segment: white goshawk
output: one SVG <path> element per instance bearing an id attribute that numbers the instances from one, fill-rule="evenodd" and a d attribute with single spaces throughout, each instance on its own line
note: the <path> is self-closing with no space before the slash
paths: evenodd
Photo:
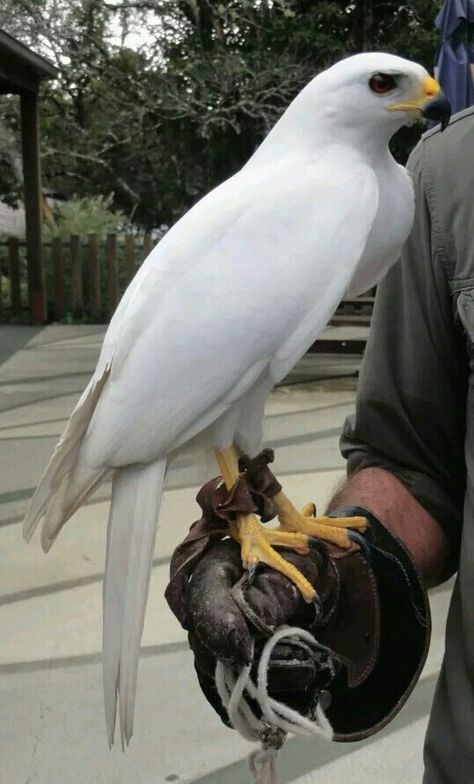
<path id="1" fill-rule="evenodd" d="M 104 587 L 104 685 L 108 739 L 113 743 L 118 698 L 122 743 L 132 736 L 138 658 L 154 547 L 156 525 L 167 465 L 183 450 L 205 447 L 214 451 L 228 489 L 238 478 L 237 458 L 242 451 L 252 456 L 261 450 L 263 408 L 272 387 L 282 379 L 315 340 L 348 289 L 354 296 L 376 284 L 397 259 L 413 222 L 414 200 L 410 177 L 389 153 L 388 143 L 395 131 L 421 113 L 447 121 L 448 107 L 437 83 L 420 65 L 381 52 L 352 56 L 322 73 L 302 90 L 243 169 L 199 201 L 166 235 L 143 264 L 126 291 L 108 329 L 96 369 L 70 419 L 28 509 L 23 531 L 28 541 L 42 517 L 42 547 L 48 551 L 61 528 L 110 469 L 114 469 Z M 345 546 L 348 542 L 348 526 L 364 529 L 365 519 L 329 520 L 300 513 L 281 491 L 276 498 L 280 528 L 267 531 L 253 515 L 238 516 L 232 532 L 240 543 L 245 568 L 264 561 L 292 579 L 309 602 L 315 590 L 272 546 L 286 545 L 305 553 L 311 535 Z"/>

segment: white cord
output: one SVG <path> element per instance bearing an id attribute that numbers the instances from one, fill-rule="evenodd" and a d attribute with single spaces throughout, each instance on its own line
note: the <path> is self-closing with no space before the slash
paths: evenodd
<path id="1" fill-rule="evenodd" d="M 316 709 L 315 721 L 311 721 L 294 710 L 272 698 L 268 694 L 268 673 L 272 649 L 283 639 L 289 637 L 306 641 L 311 647 L 315 647 L 315 640 L 308 631 L 295 627 L 281 626 L 265 644 L 260 659 L 257 672 L 257 686 L 250 677 L 251 664 L 243 667 L 238 677 L 235 677 L 230 666 L 218 661 L 215 674 L 216 686 L 221 700 L 228 713 L 230 722 L 244 739 L 262 742 L 262 748 L 253 752 L 249 756 L 249 768 L 255 784 L 277 784 L 277 760 L 278 750 L 285 740 L 287 733 L 321 738 L 325 740 L 332 740 L 333 734 L 332 728 L 319 704 Z M 245 691 L 260 706 L 262 718 L 256 717 L 247 701 Z M 251 653 L 253 659 L 254 647 L 253 641 Z"/>

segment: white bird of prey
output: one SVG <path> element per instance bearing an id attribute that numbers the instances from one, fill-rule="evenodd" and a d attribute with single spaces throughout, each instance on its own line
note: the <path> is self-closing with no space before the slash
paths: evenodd
<path id="1" fill-rule="evenodd" d="M 376 284 L 398 257 L 413 222 L 414 198 L 409 175 L 393 160 L 387 145 L 395 131 L 424 111 L 446 122 L 447 106 L 438 84 L 421 66 L 392 55 L 370 52 L 345 59 L 316 77 L 298 95 L 243 169 L 205 196 L 167 233 L 145 262 L 126 291 L 109 326 L 95 372 L 73 412 L 28 509 L 23 532 L 28 541 L 43 516 L 41 541 L 47 552 L 59 531 L 110 469 L 114 470 L 106 555 L 103 638 L 105 711 L 109 744 L 113 743 L 118 699 L 122 743 L 132 736 L 138 657 L 148 591 L 157 519 L 167 466 L 181 451 L 199 443 L 214 451 L 228 489 L 238 478 L 238 454 L 256 455 L 261 449 L 264 406 L 272 387 L 282 380 L 315 340 L 348 289 L 355 295 Z M 306 552 L 309 534 L 346 546 L 349 525 L 364 528 L 364 519 L 330 520 L 298 512 L 282 492 L 276 497 L 280 529 L 267 531 L 253 515 L 239 516 L 234 527 L 245 568 L 263 561 L 289 576 L 309 602 L 316 593 L 302 575 L 272 548 L 281 544 Z"/>

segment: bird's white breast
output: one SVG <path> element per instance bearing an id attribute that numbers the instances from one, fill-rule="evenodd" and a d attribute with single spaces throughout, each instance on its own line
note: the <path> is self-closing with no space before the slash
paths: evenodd
<path id="1" fill-rule="evenodd" d="M 357 296 L 367 291 L 381 280 L 389 269 L 398 259 L 404 243 L 408 237 L 413 223 L 414 213 L 414 195 L 412 181 L 406 169 L 395 162 L 389 153 L 380 165 L 373 167 L 378 180 L 379 198 L 378 210 L 362 257 L 348 289 L 348 296 Z"/>

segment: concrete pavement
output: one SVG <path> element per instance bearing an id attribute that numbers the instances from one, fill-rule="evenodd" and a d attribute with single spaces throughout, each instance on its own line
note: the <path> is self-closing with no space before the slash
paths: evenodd
<path id="1" fill-rule="evenodd" d="M 197 516 L 195 468 L 184 461 L 171 472 L 161 514 L 140 664 L 135 730 L 130 750 L 125 755 L 107 748 L 103 720 L 101 672 L 101 591 L 110 482 L 106 482 L 66 526 L 48 557 L 43 556 L 37 537 L 28 548 L 21 539 L 20 520 L 28 500 L 70 412 L 93 369 L 105 329 L 99 326 L 53 326 L 45 328 L 0 327 L 0 630 L 0 784 L 158 784 L 172 781 L 205 784 L 234 784 L 248 781 L 244 760 L 251 746 L 223 727 L 206 704 L 196 684 L 185 636 L 162 599 L 171 551 Z M 276 470 L 290 496 L 300 504 L 312 498 L 322 507 L 344 471 L 337 445 L 342 420 L 353 408 L 357 357 L 306 356 L 289 380 L 308 382 L 276 389 L 268 404 L 265 437 L 277 452 Z M 365 743 L 329 746 L 291 739 L 281 753 L 280 782 L 330 784 L 348 776 L 354 784 L 376 782 L 414 784 L 421 781 L 423 735 L 443 648 L 444 620 L 450 593 L 449 584 L 432 593 L 434 632 L 430 656 L 418 686 L 408 705 L 386 730 Z"/>

